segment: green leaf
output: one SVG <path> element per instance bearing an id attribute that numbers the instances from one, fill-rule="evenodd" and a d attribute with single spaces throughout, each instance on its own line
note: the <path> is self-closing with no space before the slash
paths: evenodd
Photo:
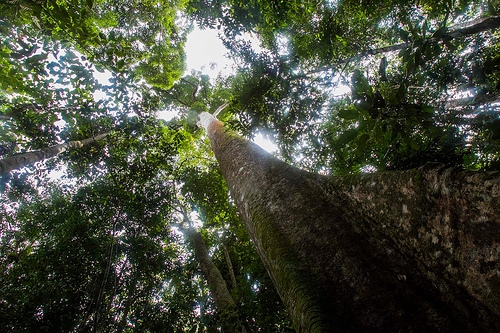
<path id="1" fill-rule="evenodd" d="M 339 117 L 348 120 L 356 120 L 358 119 L 360 115 L 358 111 L 356 109 L 352 108 L 346 108 L 348 109 L 343 109 L 338 112 Z"/>
<path id="2" fill-rule="evenodd" d="M 358 147 L 359 150 L 364 151 L 366 147 L 368 141 L 370 137 L 368 133 L 367 135 L 366 133 L 362 135 L 356 140 L 356 143 Z"/>
<path id="3" fill-rule="evenodd" d="M 353 96 L 356 100 L 365 96 L 371 97 L 373 96 L 373 92 L 372 88 L 367 79 L 357 68 L 353 73 L 351 80 L 353 87 Z"/>
<path id="4" fill-rule="evenodd" d="M 336 141 L 336 145 L 344 146 L 356 138 L 359 132 L 357 128 L 352 128 L 354 129 L 350 129 L 344 132 L 338 137 Z"/>
<path id="5" fill-rule="evenodd" d="M 395 96 L 396 98 L 396 103 L 398 104 L 404 100 L 405 100 L 407 93 L 407 88 L 405 84 L 403 83 L 401 83 Z"/>
<path id="6" fill-rule="evenodd" d="M 442 27 L 440 28 L 434 32 L 433 36 L 431 36 L 435 38 L 439 38 L 441 37 L 447 33 L 448 29 L 447 27 Z"/>
<path id="7" fill-rule="evenodd" d="M 369 111 L 371 108 L 372 110 L 372 103 L 370 103 L 364 100 L 359 101 L 361 102 L 355 104 L 355 108 L 362 114 L 366 117 L 370 115 L 366 112 Z"/>
<path id="8" fill-rule="evenodd" d="M 398 32 L 399 36 L 403 41 L 408 42 L 409 40 L 409 32 L 406 31 L 402 29 L 398 29 Z"/>

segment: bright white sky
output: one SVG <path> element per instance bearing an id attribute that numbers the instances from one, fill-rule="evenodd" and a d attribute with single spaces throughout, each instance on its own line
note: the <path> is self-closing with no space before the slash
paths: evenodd
<path id="1" fill-rule="evenodd" d="M 218 37 L 218 32 L 215 30 L 200 30 L 196 25 L 194 29 L 189 35 L 185 46 L 186 56 L 186 70 L 185 74 L 189 74 L 193 70 L 198 70 L 205 74 L 209 75 L 211 78 L 215 78 L 219 75 L 227 76 L 233 72 L 233 62 L 225 56 L 227 52 L 221 41 Z M 259 145 L 268 152 L 273 152 L 277 151 L 277 147 L 275 143 L 265 137 L 262 133 L 258 133 L 252 141 Z"/>
<path id="2" fill-rule="evenodd" d="M 201 30 L 196 26 L 188 37 L 185 48 L 186 54 L 186 70 L 184 74 L 189 74 L 192 70 L 196 70 L 208 75 L 214 79 L 219 75 L 226 76 L 233 72 L 233 61 L 225 56 L 227 52 L 218 36 L 217 30 Z M 276 144 L 269 139 L 267 139 L 263 133 L 259 133 L 251 140 L 269 152 L 275 152 L 278 150 Z M 104 84 L 108 84 L 112 74 L 108 71 L 102 73 L 96 72 L 95 74 Z M 168 111 L 163 112 L 159 112 L 158 116 L 163 119 L 168 120 L 174 117 L 175 113 Z M 250 36 L 246 36 L 257 50 L 259 49 L 257 41 Z M 99 100 L 104 93 L 99 91 L 94 93 L 95 100 Z M 59 125 L 64 128 L 64 121 L 61 120 Z"/>
<path id="3" fill-rule="evenodd" d="M 196 25 L 194 29 L 189 35 L 185 46 L 186 58 L 186 70 L 185 74 L 189 74 L 193 70 L 199 70 L 213 78 L 217 77 L 219 74 L 226 75 L 232 73 L 232 61 L 225 56 L 226 50 L 218 36 L 218 32 L 215 30 L 200 30 Z"/>

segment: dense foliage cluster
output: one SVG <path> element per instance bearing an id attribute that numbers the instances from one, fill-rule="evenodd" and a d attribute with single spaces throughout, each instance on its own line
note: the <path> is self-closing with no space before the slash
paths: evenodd
<path id="1" fill-rule="evenodd" d="M 83 0 L 31 1 L 22 0 L 0 3 L 0 159 L 72 140 L 81 140 L 109 132 L 106 139 L 2 176 L 0 186 L 0 331 L 11 332 L 125 331 L 144 332 L 216 332 L 222 319 L 190 246 L 182 213 L 186 213 L 203 235 L 213 261 L 223 275 L 248 331 L 287 332 L 290 324 L 276 292 L 245 231 L 202 132 L 195 127 L 197 113 L 214 110 L 227 101 L 229 105 L 218 117 L 249 138 L 262 130 L 279 145 L 281 158 L 304 169 L 329 174 L 338 174 L 409 169 L 433 162 L 473 169 L 494 169 L 499 167 L 500 130 L 499 103 L 500 80 L 499 5 L 496 1 L 350 1 L 309 0 L 305 1 L 224 0 L 146 1 Z M 219 29 L 223 42 L 238 65 L 233 76 L 214 79 L 198 72 L 184 73 L 184 44 L 194 21 L 202 28 Z M 258 51 L 245 39 L 250 34 L 262 43 Z M 176 113 L 168 122 L 157 117 L 164 112 Z"/>

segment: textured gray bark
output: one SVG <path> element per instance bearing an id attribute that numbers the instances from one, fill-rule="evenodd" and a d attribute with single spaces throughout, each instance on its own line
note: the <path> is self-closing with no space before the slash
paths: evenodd
<path id="1" fill-rule="evenodd" d="M 493 312 L 500 314 L 500 172 L 471 172 L 453 168 L 445 168 L 439 165 L 428 165 L 419 169 L 401 172 L 360 175 L 353 177 L 338 177 L 329 179 L 331 193 L 342 193 L 345 204 L 350 207 L 354 207 L 367 218 L 355 227 L 371 234 L 383 234 L 398 250 L 414 259 L 417 266 L 424 274 L 445 295 L 451 292 L 453 287 L 459 287 Z"/>
<path id="2" fill-rule="evenodd" d="M 80 141 L 72 141 L 62 144 L 56 145 L 37 151 L 28 152 L 8 157 L 0 160 L 0 175 L 19 169 L 25 166 L 30 165 L 48 158 L 56 156 L 64 151 L 79 148 L 105 138 L 109 134 L 105 133 L 92 138 L 88 138 Z"/>
<path id="3" fill-rule="evenodd" d="M 222 123 L 213 121 L 206 127 L 212 147 L 253 242 L 290 314 L 297 332 L 442 332 L 500 331 L 500 307 L 498 303 L 500 280 L 499 252 L 500 248 L 500 174 L 473 173 L 430 167 L 412 171 L 330 178 L 308 173 L 290 166 L 276 159 L 255 145 L 224 129 Z"/>

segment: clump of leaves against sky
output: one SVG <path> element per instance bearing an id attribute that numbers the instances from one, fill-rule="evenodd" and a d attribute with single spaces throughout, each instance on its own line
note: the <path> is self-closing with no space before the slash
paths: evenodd
<path id="1" fill-rule="evenodd" d="M 107 139 L 1 176 L 0 325 L 1 331 L 78 331 L 216 332 L 220 320 L 208 288 L 184 234 L 179 210 L 187 210 L 205 239 L 213 260 L 225 278 L 249 331 L 287 332 L 290 322 L 236 212 L 204 134 L 194 125 L 198 112 L 213 111 L 226 102 L 230 104 L 219 116 L 228 126 L 251 138 L 262 130 L 277 142 L 282 159 L 306 169 L 327 174 L 341 174 L 408 169 L 432 162 L 472 169 L 498 169 L 500 128 L 498 104 L 499 83 L 498 4 L 492 1 L 381 1 L 124 1 L 12 1 L 0 6 L 0 158 L 44 148 L 59 143 L 109 133 Z M 216 28 L 236 65 L 232 76 L 212 78 L 200 72 L 184 72 L 184 44 L 194 22 L 202 28 Z M 258 49 L 245 39 L 249 34 L 261 42 Z M 167 122 L 157 116 L 166 113 L 176 115 Z"/>

